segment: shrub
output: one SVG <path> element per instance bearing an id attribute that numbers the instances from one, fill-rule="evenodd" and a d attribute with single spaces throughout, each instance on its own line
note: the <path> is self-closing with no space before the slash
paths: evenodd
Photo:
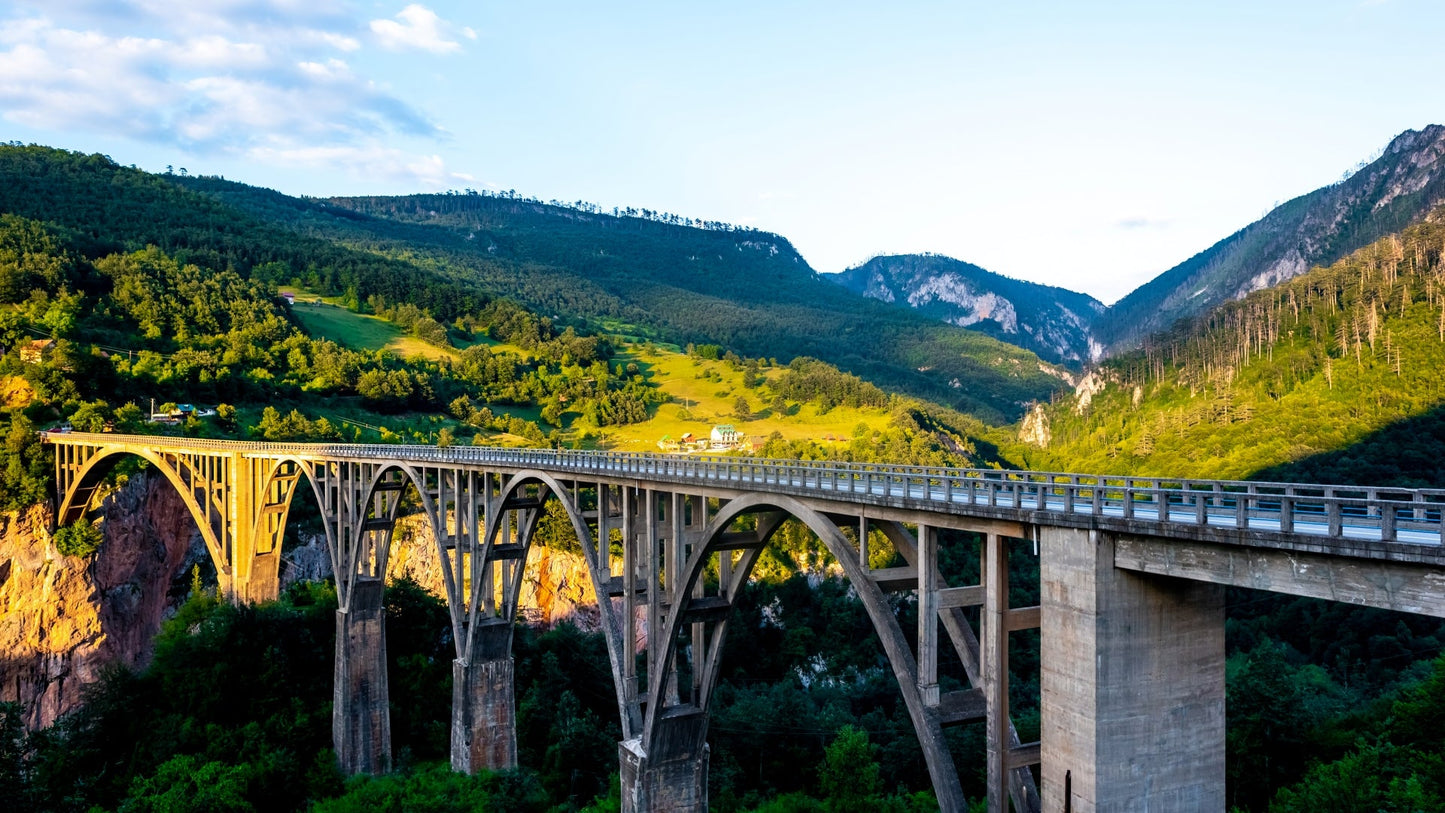
<path id="1" fill-rule="evenodd" d="M 76 523 L 59 528 L 54 535 L 54 542 L 58 551 L 66 556 L 89 557 L 97 551 L 103 539 L 103 534 L 100 528 L 87 519 L 82 519 Z"/>

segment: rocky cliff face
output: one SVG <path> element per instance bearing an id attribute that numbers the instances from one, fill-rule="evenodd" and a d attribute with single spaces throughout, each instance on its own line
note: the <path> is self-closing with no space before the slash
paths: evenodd
<path id="1" fill-rule="evenodd" d="M 986 332 L 996 338 L 1030 350 L 1053 362 L 1079 364 L 1090 360 L 1091 323 L 1103 310 L 1103 304 L 1086 295 L 1064 289 L 1016 280 L 955 259 L 937 255 L 898 255 L 876 257 L 866 263 L 830 277 L 835 282 L 866 297 L 906 305 L 945 322 Z"/>
<path id="2" fill-rule="evenodd" d="M 48 506 L 5 516 L 0 541 L 0 689 L 0 700 L 25 703 L 29 727 L 44 727 L 79 703 L 84 686 L 96 680 L 102 668 L 110 664 L 143 665 L 151 655 L 151 641 L 169 611 L 185 596 L 191 566 L 207 557 L 192 519 L 172 487 L 162 479 L 138 476 L 105 500 L 104 542 L 95 556 L 85 560 L 63 556 L 54 549 L 48 530 L 51 518 Z"/>
<path id="3" fill-rule="evenodd" d="M 594 631 L 601 628 L 596 598 L 585 561 L 581 554 L 537 546 L 529 553 L 523 573 L 523 582 L 519 602 L 519 613 L 531 623 L 549 627 L 569 620 L 583 630 Z M 438 553 L 430 526 L 420 514 L 399 519 L 388 561 L 388 579 L 410 577 L 433 595 L 445 598 Z"/>

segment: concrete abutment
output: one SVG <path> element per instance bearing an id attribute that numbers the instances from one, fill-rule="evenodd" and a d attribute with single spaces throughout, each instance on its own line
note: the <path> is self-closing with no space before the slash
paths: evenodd
<path id="1" fill-rule="evenodd" d="M 1043 810 L 1055 811 L 1173 810 L 1220 811 L 1225 810 L 1225 703 L 1224 590 L 1217 585 L 1144 575 L 1114 568 L 1115 535 L 1103 532 L 1045 526 L 1040 531 L 1042 580 L 1041 729 Z"/>

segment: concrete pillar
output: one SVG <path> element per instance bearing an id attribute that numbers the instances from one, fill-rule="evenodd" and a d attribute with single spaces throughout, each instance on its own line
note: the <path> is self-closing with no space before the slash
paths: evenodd
<path id="1" fill-rule="evenodd" d="M 1225 810 L 1225 695 L 1224 598 L 1222 586 L 1143 575 L 1114 568 L 1114 535 L 1067 528 L 1042 528 L 1041 532 L 1042 638 L 1042 809 L 1090 813 L 1094 811 L 1165 810 L 1220 811 Z"/>
<path id="2" fill-rule="evenodd" d="M 621 813 L 706 813 L 708 806 L 707 793 L 708 745 L 694 751 L 651 756 L 643 752 L 640 738 L 619 742 L 620 783 L 622 791 Z"/>
<path id="3" fill-rule="evenodd" d="M 279 595 L 279 579 L 280 553 L 279 549 L 270 553 L 257 555 L 253 558 L 243 596 L 247 602 L 252 604 L 276 600 Z"/>
<path id="4" fill-rule="evenodd" d="M 469 663 L 459 659 L 454 662 L 454 683 L 451 737 L 451 762 L 453 770 L 473 774 L 482 769 L 501 770 L 517 767 L 517 745 L 515 723 L 514 660 L 508 656 Z"/>
<path id="5" fill-rule="evenodd" d="M 358 578 L 352 586 L 348 611 L 337 610 L 337 624 L 333 711 L 333 743 L 341 769 L 346 774 L 376 774 L 388 772 L 391 766 L 391 740 L 389 718 L 386 647 L 384 634 L 385 612 L 383 600 L 383 582 L 379 579 Z"/>
<path id="6" fill-rule="evenodd" d="M 703 711 L 677 709 L 657 720 L 650 744 L 645 748 L 641 738 L 626 739 L 619 744 L 620 781 L 622 800 L 621 813 L 706 813 L 708 805 L 707 784 L 709 748 L 706 742 L 708 715 Z"/>

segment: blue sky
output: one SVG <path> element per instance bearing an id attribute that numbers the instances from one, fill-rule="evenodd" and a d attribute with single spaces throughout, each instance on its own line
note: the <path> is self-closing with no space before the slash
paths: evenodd
<path id="1" fill-rule="evenodd" d="M 1209 2 L 732 2 L 727 4 L 534 2 L 349 2 L 345 0 L 12 0 L 0 10 L 0 138 L 95 152 L 157 172 L 169 165 L 306 195 L 419 192 L 470 187 L 657 210 L 754 226 L 785 235 L 819 271 L 835 272 L 879 253 L 933 251 L 973 262 L 999 273 L 1087 292 L 1109 302 L 1251 221 L 1277 203 L 1338 179 L 1402 131 L 1445 120 L 1437 63 L 1445 12 L 1439 0 L 1213 0 Z"/>

